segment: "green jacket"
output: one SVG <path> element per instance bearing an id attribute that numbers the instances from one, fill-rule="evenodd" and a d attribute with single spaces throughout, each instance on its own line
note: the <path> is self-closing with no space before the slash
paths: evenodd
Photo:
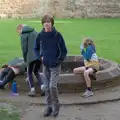
<path id="1" fill-rule="evenodd" d="M 19 68 L 20 72 L 20 74 L 24 73 L 26 70 L 26 68 L 25 63 L 23 58 L 19 58 L 17 57 L 13 59 L 6 64 L 9 66 L 15 67 Z"/>
<path id="2" fill-rule="evenodd" d="M 35 28 L 32 28 L 28 26 L 24 26 L 22 31 L 21 38 L 21 44 L 22 52 L 24 60 L 27 65 L 31 62 L 37 59 L 37 58 L 34 52 L 34 45 L 36 38 L 38 34 L 34 29 Z"/>

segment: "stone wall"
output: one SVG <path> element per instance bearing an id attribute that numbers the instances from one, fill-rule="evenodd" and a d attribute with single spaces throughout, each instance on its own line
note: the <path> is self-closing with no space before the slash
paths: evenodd
<path id="1" fill-rule="evenodd" d="M 86 17 L 84 18 L 91 17 L 120 17 L 120 0 L 0 0 L 0 17 L 3 18 L 7 18 L 5 17 L 12 18 L 29 18 L 40 17 L 48 13 L 52 14 L 54 16 L 63 18 L 66 17 Z"/>
<path id="2" fill-rule="evenodd" d="M 73 12 L 72 13 L 74 18 L 75 17 L 79 17 L 77 16 L 86 17 L 120 17 L 120 0 L 66 0 L 67 2 L 65 10 Z"/>

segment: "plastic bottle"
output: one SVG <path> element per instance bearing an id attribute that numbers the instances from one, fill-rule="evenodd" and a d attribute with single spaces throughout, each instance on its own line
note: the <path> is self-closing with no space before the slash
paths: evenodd
<path id="1" fill-rule="evenodd" d="M 13 93 L 17 93 L 17 85 L 16 81 L 13 81 L 12 86 L 12 91 Z"/>

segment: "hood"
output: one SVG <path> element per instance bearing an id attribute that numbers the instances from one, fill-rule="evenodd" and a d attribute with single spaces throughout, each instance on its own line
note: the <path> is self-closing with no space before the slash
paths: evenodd
<path id="1" fill-rule="evenodd" d="M 90 47 L 94 50 L 92 51 L 96 52 L 96 49 L 94 45 L 90 45 Z"/>
<path id="2" fill-rule="evenodd" d="M 28 26 L 24 26 L 22 30 L 22 34 L 27 33 L 34 31 L 34 28 Z"/>
<path id="3" fill-rule="evenodd" d="M 57 33 L 57 29 L 56 31 L 55 27 L 53 27 L 51 32 L 45 32 L 45 31 L 44 27 L 41 32 L 42 35 L 49 36 L 55 36 Z"/>

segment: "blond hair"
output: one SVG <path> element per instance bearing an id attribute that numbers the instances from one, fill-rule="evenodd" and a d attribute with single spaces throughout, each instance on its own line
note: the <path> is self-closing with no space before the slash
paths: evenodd
<path id="1" fill-rule="evenodd" d="M 92 39 L 90 38 L 85 38 L 83 42 L 84 47 L 86 47 L 90 45 L 96 46 L 95 45 Z"/>

